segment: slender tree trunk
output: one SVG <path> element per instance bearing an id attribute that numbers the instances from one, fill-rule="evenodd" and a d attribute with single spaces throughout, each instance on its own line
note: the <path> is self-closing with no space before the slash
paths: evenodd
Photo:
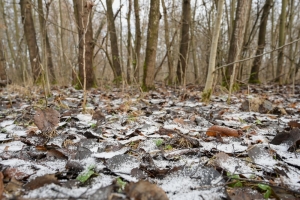
<path id="1" fill-rule="evenodd" d="M 0 82 L 1 80 L 0 85 L 1 86 L 2 81 L 6 82 L 7 78 L 7 76 L 5 64 L 5 58 L 4 51 L 3 47 L 2 40 L 0 40 Z"/>
<path id="2" fill-rule="evenodd" d="M 286 16 L 286 10 L 287 0 L 282 0 L 282 4 L 281 11 L 280 19 L 279 36 L 279 41 L 278 46 L 280 47 L 284 45 L 285 44 L 286 32 L 285 34 Z M 282 48 L 278 50 L 277 69 L 276 78 L 276 82 L 279 82 L 279 84 L 283 84 L 284 80 L 283 72 L 284 73 L 283 67 L 284 61 L 284 55 L 283 48 Z"/>
<path id="3" fill-rule="evenodd" d="M 170 30 L 169 27 L 168 18 L 167 9 L 165 5 L 165 1 L 163 0 L 162 0 L 162 4 L 164 16 L 165 34 L 165 40 L 167 52 L 168 66 L 169 73 L 168 78 L 168 82 L 169 84 L 173 84 L 174 80 L 174 74 L 173 57 L 171 51 L 171 46 L 169 34 Z"/>
<path id="4" fill-rule="evenodd" d="M 227 63 L 231 63 L 237 60 L 234 59 L 239 59 L 239 56 L 242 48 L 244 35 L 246 26 L 247 16 L 245 13 L 247 13 L 247 9 L 248 11 L 250 5 L 250 1 L 248 0 L 239 0 L 237 6 L 236 10 L 236 14 L 234 28 L 232 33 L 230 45 L 228 55 Z M 231 76 L 234 80 L 236 76 L 235 72 L 233 75 L 233 65 L 229 65 L 227 69 L 226 74 L 226 79 L 229 80 Z"/>
<path id="5" fill-rule="evenodd" d="M 127 30 L 127 81 L 129 85 L 132 81 L 131 64 L 132 59 L 131 58 L 131 29 L 130 24 L 131 14 L 132 0 L 129 0 L 128 3 L 129 3 L 128 7 L 127 20 L 127 27 L 128 25 Z"/>
<path id="6" fill-rule="evenodd" d="M 78 31 L 79 51 L 78 55 L 79 75 L 80 83 L 78 83 L 79 88 L 83 88 L 84 82 L 86 79 L 86 88 L 88 89 L 94 86 L 95 84 L 93 68 L 93 47 L 92 49 L 93 41 L 93 35 L 91 14 L 92 6 L 89 1 L 85 0 L 73 0 L 74 6 L 75 17 L 77 21 Z"/>
<path id="7" fill-rule="evenodd" d="M 196 12 L 197 0 L 195 0 L 194 8 L 191 23 L 191 39 L 192 55 L 193 61 L 194 75 L 195 83 L 198 84 L 199 82 L 199 76 L 198 78 L 199 71 L 198 62 L 196 54 L 196 48 L 195 41 L 196 43 L 195 36 L 195 24 Z"/>
<path id="8" fill-rule="evenodd" d="M 43 48 L 42 50 L 43 54 L 42 58 L 45 59 L 46 62 L 42 62 L 46 64 L 45 67 L 47 66 L 47 70 L 49 70 L 50 74 L 50 79 L 51 83 L 56 83 L 56 78 L 54 70 L 54 65 L 52 59 L 52 53 L 46 25 L 46 23 L 45 19 L 48 19 L 49 8 L 50 4 L 48 4 L 46 5 L 47 11 L 46 16 L 44 15 L 43 8 L 43 4 L 42 0 L 38 0 L 38 4 L 39 18 L 40 27 L 42 38 L 42 44 Z"/>
<path id="9" fill-rule="evenodd" d="M 147 38 L 146 55 L 143 72 L 143 83 L 142 87 L 144 91 L 150 90 L 150 89 L 154 88 L 154 76 L 155 72 L 156 56 L 157 47 L 158 39 L 159 24 L 160 14 L 159 10 L 160 2 L 159 0 L 151 0 L 150 5 L 149 21 L 148 26 Z"/>
<path id="10" fill-rule="evenodd" d="M 26 40 L 28 47 L 32 72 L 34 82 L 37 82 L 41 74 L 40 62 L 39 49 L 37 44 L 36 35 L 31 9 L 32 4 L 30 0 L 20 0 L 21 12 L 22 20 L 24 29 L 24 33 L 26 38 Z"/>
<path id="11" fill-rule="evenodd" d="M 188 56 L 189 38 L 190 21 L 191 17 L 191 9 L 190 0 L 183 0 L 182 11 L 182 19 L 181 23 L 182 27 L 181 35 L 180 52 L 179 58 L 177 66 L 177 79 L 179 83 L 179 84 L 183 84 L 185 79 L 188 60 L 187 61 Z"/>
<path id="12" fill-rule="evenodd" d="M 60 77 L 66 77 L 70 75 L 68 72 L 69 71 L 70 71 L 67 63 L 66 56 L 66 52 L 64 52 L 65 44 L 65 36 L 64 31 L 63 29 L 59 29 L 60 36 L 59 38 L 59 42 L 60 64 L 60 72 L 62 76 Z M 59 22 L 60 26 L 64 27 L 64 21 L 62 5 L 62 1 L 59 1 Z"/>
<path id="13" fill-rule="evenodd" d="M 264 3 L 263 11 L 260 24 L 258 36 L 258 44 L 256 52 L 256 56 L 262 54 L 264 51 L 265 45 L 265 41 L 267 25 L 268 17 L 272 4 L 273 0 L 266 0 L 265 5 Z M 253 65 L 251 71 L 249 82 L 252 83 L 259 83 L 259 74 L 262 58 L 262 56 L 261 56 L 254 58 Z"/>
<path id="14" fill-rule="evenodd" d="M 134 4 L 135 22 L 135 50 L 134 59 L 135 57 L 133 64 L 134 62 L 134 76 L 137 82 L 139 82 L 140 57 L 141 41 L 141 31 L 139 9 L 139 0 L 134 0 Z"/>
<path id="15" fill-rule="evenodd" d="M 113 66 L 114 78 L 117 84 L 119 84 L 122 78 L 122 72 L 120 63 L 120 59 L 119 54 L 117 37 L 115 25 L 114 20 L 114 18 L 112 6 L 112 0 L 106 0 L 107 10 L 108 29 L 109 30 L 111 46 L 112 60 Z"/>
<path id="16" fill-rule="evenodd" d="M 217 9 L 217 16 L 214 24 L 215 24 L 213 32 L 211 48 L 210 54 L 208 72 L 205 87 L 203 94 L 203 100 L 205 101 L 209 100 L 212 93 L 212 88 L 214 80 L 215 72 L 214 74 L 215 69 L 215 65 L 217 52 L 218 43 L 219 35 L 221 27 L 221 23 L 223 11 L 223 8 L 224 0 L 218 0 Z"/>

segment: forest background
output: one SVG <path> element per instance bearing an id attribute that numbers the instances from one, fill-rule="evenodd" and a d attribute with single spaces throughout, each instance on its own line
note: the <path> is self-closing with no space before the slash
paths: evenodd
<path id="1" fill-rule="evenodd" d="M 227 86 L 230 91 L 235 85 L 253 83 L 269 83 L 290 84 L 299 81 L 300 56 L 299 51 L 300 25 L 298 20 L 300 13 L 300 1 L 290 0 L 185 0 L 180 1 L 170 0 L 61 0 L 57 1 L 49 0 L 0 0 L 0 74 L 1 84 L 12 83 L 28 85 L 36 84 L 51 85 L 72 85 L 79 89 L 83 88 L 88 89 L 93 87 L 125 84 L 141 86 L 141 90 L 146 91 L 155 87 L 154 83 L 159 82 L 170 85 L 185 85 L 191 83 L 205 86 L 205 90 L 209 97 L 214 86 L 219 85 Z"/>

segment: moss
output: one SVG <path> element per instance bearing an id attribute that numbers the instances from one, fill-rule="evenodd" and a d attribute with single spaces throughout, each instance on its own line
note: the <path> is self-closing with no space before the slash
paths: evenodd
<path id="1" fill-rule="evenodd" d="M 204 91 L 202 94 L 202 101 L 207 102 L 209 101 L 212 94 L 212 89 L 211 89 L 207 91 Z"/>
<path id="2" fill-rule="evenodd" d="M 114 83 L 118 86 L 121 84 L 122 80 L 122 76 L 116 76 L 118 77 L 114 78 L 113 83 Z"/>

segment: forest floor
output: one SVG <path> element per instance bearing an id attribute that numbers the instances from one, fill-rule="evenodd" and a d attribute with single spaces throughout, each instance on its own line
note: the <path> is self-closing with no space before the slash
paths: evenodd
<path id="1" fill-rule="evenodd" d="M 86 111 L 82 111 L 83 92 L 70 87 L 52 87 L 53 96 L 47 99 L 48 107 L 41 89 L 12 86 L 0 89 L 0 194 L 5 199 L 19 198 L 24 199 L 156 199 L 188 200 L 199 199 L 261 199 L 265 198 L 282 199 L 300 199 L 300 130 L 300 85 L 296 85 L 294 94 L 291 86 L 249 86 L 232 95 L 230 105 L 226 102 L 228 95 L 220 90 L 212 98 L 210 103 L 201 102 L 201 88 L 190 84 L 185 90 L 177 88 L 158 86 L 156 91 L 141 93 L 136 88 L 128 89 L 93 89 L 88 92 Z"/>

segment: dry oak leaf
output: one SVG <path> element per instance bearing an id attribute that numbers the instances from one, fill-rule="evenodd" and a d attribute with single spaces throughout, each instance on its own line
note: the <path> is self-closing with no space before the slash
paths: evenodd
<path id="1" fill-rule="evenodd" d="M 34 116 L 34 122 L 37 127 L 44 133 L 47 133 L 53 131 L 58 124 L 60 119 L 60 113 L 52 108 L 44 108 L 46 109 L 41 109 L 37 110 Z"/>
<path id="2" fill-rule="evenodd" d="M 218 137 L 216 136 L 228 137 L 232 136 L 233 137 L 238 137 L 243 134 L 241 133 L 243 132 L 234 129 L 222 126 L 216 125 L 211 126 L 207 131 L 206 134 L 207 136 L 211 136 Z"/>
<path id="3" fill-rule="evenodd" d="M 36 178 L 28 182 L 24 187 L 26 190 L 32 190 L 45 186 L 43 185 L 47 185 L 53 183 L 57 185 L 61 185 L 60 184 L 56 177 L 55 178 L 55 174 L 48 174 L 38 177 L 36 177 Z"/>
<path id="4" fill-rule="evenodd" d="M 150 183 L 151 182 L 141 180 L 140 182 L 134 183 L 132 182 L 126 185 L 125 190 L 125 191 L 127 195 L 130 199 L 141 200 L 152 200 L 156 199 L 163 200 L 167 200 L 169 199 L 166 194 L 161 188 L 154 184 Z"/>

